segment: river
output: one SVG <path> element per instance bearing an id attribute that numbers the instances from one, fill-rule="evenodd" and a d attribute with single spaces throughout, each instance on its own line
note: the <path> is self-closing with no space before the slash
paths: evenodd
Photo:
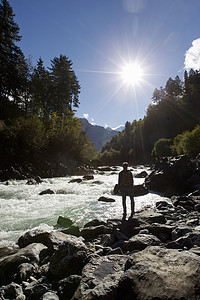
<path id="1" fill-rule="evenodd" d="M 117 172 L 105 172 L 102 174 L 96 173 L 93 180 L 83 181 L 80 183 L 70 183 L 69 181 L 74 178 L 82 178 L 82 176 L 71 176 L 55 178 L 50 178 L 44 179 L 42 184 L 36 185 L 27 185 L 27 180 L 15 180 L 9 181 L 9 186 L 2 182 L 0 184 L 0 247 L 15 245 L 19 237 L 28 229 L 37 228 L 52 230 L 56 224 L 59 216 L 67 217 L 73 220 L 80 227 L 89 221 L 96 218 L 103 220 L 115 217 L 122 217 L 122 213 L 121 196 L 113 195 L 113 189 L 118 180 L 118 172 L 122 169 L 119 166 Z M 162 199 L 160 195 L 151 192 L 145 196 L 135 197 L 135 209 L 137 211 L 147 206 L 155 206 L 156 202 Z M 100 202 L 97 200 L 102 196 L 106 196 L 115 199 L 115 202 L 110 203 Z M 55 194 L 39 195 L 40 192 L 48 189 L 54 190 Z M 132 170 L 133 176 L 145 170 L 142 166 Z M 142 184 L 145 179 L 134 178 L 134 184 Z M 127 202 L 128 213 L 130 213 L 130 202 L 128 197 Z"/>

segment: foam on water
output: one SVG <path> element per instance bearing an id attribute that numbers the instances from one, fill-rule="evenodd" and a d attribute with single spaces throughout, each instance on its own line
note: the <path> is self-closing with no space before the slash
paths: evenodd
<path id="1" fill-rule="evenodd" d="M 122 213 L 121 197 L 113 194 L 113 189 L 118 180 L 118 174 L 120 169 L 116 172 L 106 172 L 102 175 L 96 173 L 93 180 L 85 181 L 78 183 L 70 183 L 69 181 L 74 178 L 78 178 L 80 176 L 72 176 L 57 178 L 45 179 L 43 183 L 38 185 L 26 185 L 27 180 L 14 181 L 10 181 L 9 186 L 4 183 L 0 183 L 0 247 L 12 245 L 17 242 L 18 238 L 27 230 L 38 226 L 45 229 L 52 229 L 57 222 L 59 215 L 64 216 L 74 220 L 77 225 L 82 226 L 87 222 L 95 218 L 106 220 L 106 219 L 116 217 L 121 217 Z M 154 206 L 156 202 L 162 198 L 159 195 L 150 193 L 147 195 L 135 198 L 136 211 L 146 206 Z M 110 203 L 98 202 L 100 196 L 107 196 L 115 199 L 115 202 Z M 38 194 L 46 189 L 51 189 L 56 193 L 49 195 L 40 195 Z M 135 184 L 141 184 L 145 180 L 134 178 Z M 141 168 L 133 169 L 133 174 L 141 172 Z M 127 208 L 130 213 L 130 202 L 127 198 Z"/>

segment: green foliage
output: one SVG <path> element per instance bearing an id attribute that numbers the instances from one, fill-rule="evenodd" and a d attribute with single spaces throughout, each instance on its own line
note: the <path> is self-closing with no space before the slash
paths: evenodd
<path id="1" fill-rule="evenodd" d="M 152 151 L 152 155 L 156 158 L 159 158 L 167 156 L 171 156 L 172 154 L 171 146 L 172 146 L 173 141 L 170 139 L 159 139 L 154 145 L 154 147 Z"/>
<path id="2" fill-rule="evenodd" d="M 174 153 L 180 154 L 186 154 L 190 156 L 190 157 L 194 157 L 200 153 L 200 125 L 198 124 L 191 132 L 187 131 L 183 132 L 183 133 L 178 135 L 174 140 L 173 146 L 172 148 Z"/>
<path id="3" fill-rule="evenodd" d="M 165 155 L 188 153 L 190 156 L 194 156 L 198 151 L 198 137 L 192 139 L 192 138 L 188 131 L 192 130 L 200 121 L 200 71 L 194 71 L 192 69 L 189 73 L 185 72 L 184 77 L 184 81 L 183 83 L 177 75 L 175 79 L 169 78 L 166 83 L 165 88 L 155 89 L 152 98 L 152 103 L 148 106 L 146 116 L 141 120 L 132 122 L 134 123 L 127 122 L 124 131 L 114 138 L 101 149 L 101 157 L 108 156 L 109 153 L 109 161 L 112 161 L 112 149 L 118 151 L 118 161 L 128 160 L 130 162 L 135 164 L 148 162 L 151 158 L 151 152 L 156 158 Z M 167 140 L 173 140 L 175 138 L 172 150 L 170 148 L 170 141 L 168 144 Z"/>

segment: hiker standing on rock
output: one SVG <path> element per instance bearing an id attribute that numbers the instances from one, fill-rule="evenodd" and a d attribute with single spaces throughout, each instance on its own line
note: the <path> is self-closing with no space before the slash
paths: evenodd
<path id="1" fill-rule="evenodd" d="M 122 163 L 123 169 L 119 174 L 118 182 L 120 193 L 121 191 L 122 197 L 123 214 L 123 218 L 126 218 L 127 211 L 126 208 L 126 196 L 129 196 L 131 201 L 131 217 L 133 216 L 134 212 L 135 205 L 134 200 L 134 194 L 133 187 L 134 185 L 133 176 L 130 170 L 128 170 L 128 163 L 126 162 Z"/>

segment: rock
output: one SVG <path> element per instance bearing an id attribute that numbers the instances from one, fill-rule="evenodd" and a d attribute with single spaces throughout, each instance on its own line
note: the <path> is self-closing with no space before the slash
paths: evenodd
<path id="1" fill-rule="evenodd" d="M 101 196 L 98 200 L 98 201 L 105 202 L 115 202 L 115 199 L 114 199 L 107 197 Z"/>
<path id="2" fill-rule="evenodd" d="M 0 298 L 3 299 L 21 299 L 18 297 L 23 297 L 23 295 L 24 297 L 22 288 L 19 284 L 13 283 L 9 284 L 10 285 L 0 287 Z M 20 298 L 22 299 L 24 298 Z"/>
<path id="3" fill-rule="evenodd" d="M 49 189 L 47 189 L 39 193 L 39 195 L 51 194 L 55 194 L 53 190 Z"/>
<path id="4" fill-rule="evenodd" d="M 165 224 L 166 222 L 166 218 L 163 216 L 164 215 L 153 210 L 141 210 L 143 211 L 136 213 L 138 214 L 136 215 L 144 221 L 150 224 L 154 223 Z"/>
<path id="5" fill-rule="evenodd" d="M 43 300 L 59 300 L 59 298 L 56 294 L 55 292 L 48 292 L 50 291 L 47 292 L 44 294 L 43 295 L 40 299 Z"/>
<path id="6" fill-rule="evenodd" d="M 157 224 L 155 223 L 148 227 L 148 231 L 152 234 L 158 237 L 162 242 L 166 242 L 172 239 L 172 233 L 175 227 L 176 226 L 172 226 L 164 224 Z"/>
<path id="7" fill-rule="evenodd" d="M 159 210 L 163 210 L 167 208 L 173 208 L 173 205 L 166 201 L 159 201 L 157 202 L 156 203 L 156 208 Z"/>
<path id="8" fill-rule="evenodd" d="M 66 217 L 59 216 L 58 220 L 57 221 L 57 225 L 63 227 L 68 227 L 72 226 L 73 222 L 72 220 Z"/>
<path id="9" fill-rule="evenodd" d="M 35 269 L 34 265 L 29 263 L 23 263 L 21 264 L 17 267 L 16 272 L 14 276 L 14 282 L 21 283 L 23 281 L 27 281 L 33 273 L 34 273 Z"/>
<path id="10" fill-rule="evenodd" d="M 112 167 L 108 166 L 99 166 L 97 169 L 97 170 L 102 172 L 107 171 L 112 171 L 113 170 Z"/>
<path id="11" fill-rule="evenodd" d="M 79 237 L 81 234 L 80 229 L 77 225 L 73 225 L 71 226 L 67 229 L 62 230 L 63 233 Z"/>
<path id="12" fill-rule="evenodd" d="M 105 225 L 106 227 L 107 223 L 103 221 L 98 219 L 93 219 L 95 220 L 90 221 L 84 225 L 84 228 L 94 226 Z"/>
<path id="13" fill-rule="evenodd" d="M 144 184 L 140 184 L 142 185 L 134 185 L 134 197 L 142 196 L 148 194 L 149 192 L 147 188 Z"/>
<path id="14" fill-rule="evenodd" d="M 32 283 L 28 284 L 24 290 L 25 296 L 26 294 L 27 299 L 33 300 L 38 299 L 42 299 L 43 295 L 49 292 L 50 286 L 48 284 L 37 282 L 39 281 L 33 281 Z"/>
<path id="15" fill-rule="evenodd" d="M 83 178 L 83 180 L 90 180 L 94 179 L 94 176 L 92 175 L 86 174 L 88 175 L 84 175 Z"/>
<path id="16" fill-rule="evenodd" d="M 97 257 L 94 258 L 83 268 L 81 281 L 79 286 L 74 295 L 73 300 L 92 299 L 113 299 L 111 300 L 117 299 L 117 289 L 120 278 L 123 275 L 125 266 L 128 256 L 116 255 L 107 255 L 109 256 Z M 122 297 L 118 299 L 126 299 Z"/>
<path id="17" fill-rule="evenodd" d="M 70 275 L 70 276 L 66 278 L 59 281 L 58 284 L 58 293 L 57 291 L 60 300 L 68 300 L 72 299 L 73 296 L 80 283 L 81 279 L 81 276 L 77 275 Z"/>
<path id="18" fill-rule="evenodd" d="M 38 243 L 36 244 L 37 243 L 29 245 L 28 246 L 24 248 L 17 251 L 16 253 L 6 257 L 0 260 L 0 282 L 6 283 L 10 283 L 11 278 L 16 272 L 17 267 L 23 263 L 30 263 L 35 264 L 33 263 L 39 264 L 41 251 L 46 248 L 43 244 Z"/>
<path id="19" fill-rule="evenodd" d="M 126 263 L 126 272 L 121 276 L 118 288 L 118 298 L 112 298 L 115 299 L 146 299 L 150 300 L 157 299 L 161 300 L 182 299 L 187 299 L 194 300 L 198 299 L 200 294 L 199 290 L 200 280 L 200 258 L 196 255 L 190 252 L 185 251 L 180 253 L 178 250 L 166 249 L 157 246 L 153 246 L 132 255 L 130 260 Z"/>
<path id="20" fill-rule="evenodd" d="M 80 178 L 74 178 L 76 179 L 72 179 L 68 182 L 71 183 L 81 183 L 82 181 L 82 179 Z"/>
<path id="21" fill-rule="evenodd" d="M 183 249 L 185 248 L 189 249 L 195 246 L 200 246 L 200 233 L 198 232 L 192 231 L 194 232 L 190 232 L 179 238 L 174 241 L 181 246 L 179 247 Z"/>
<path id="22" fill-rule="evenodd" d="M 149 189 L 160 192 L 164 192 L 168 190 L 174 191 L 174 194 L 178 193 L 183 193 L 188 191 L 188 186 L 186 182 L 192 175 L 195 169 L 195 162 L 191 161 L 187 155 L 181 155 L 183 156 L 171 157 L 166 157 L 161 159 L 155 164 L 154 169 L 145 179 L 145 184 Z"/>
<path id="23" fill-rule="evenodd" d="M 76 274 L 76 275 L 80 275 L 83 268 L 86 262 L 87 253 L 87 249 L 86 246 L 82 247 L 81 248 L 79 244 L 73 243 L 75 244 L 69 243 L 64 247 L 63 247 L 59 250 L 51 257 L 50 264 L 50 273 L 53 278 L 60 279 Z"/>
<path id="24" fill-rule="evenodd" d="M 74 236 L 57 231 L 48 232 L 40 230 L 30 230 L 20 237 L 18 241 L 18 246 L 23 247 L 32 243 L 42 243 L 48 247 L 48 251 L 50 255 L 51 254 L 68 244 L 77 244 L 77 246 L 85 248 L 85 244 L 78 238 Z"/>
<path id="25" fill-rule="evenodd" d="M 83 228 L 81 231 L 81 236 L 83 236 L 86 240 L 91 239 L 97 238 L 99 234 L 100 235 L 108 233 L 111 233 L 112 232 L 112 228 L 104 225 L 100 225 L 98 226 L 94 226 Z"/>
<path id="26" fill-rule="evenodd" d="M 139 173 L 134 176 L 136 178 L 144 178 L 149 174 L 145 171 L 143 171 Z"/>
<path id="27" fill-rule="evenodd" d="M 146 247 L 151 246 L 155 246 L 160 244 L 161 243 L 159 239 L 156 237 L 152 235 L 148 234 L 138 234 L 132 237 L 126 242 L 125 241 L 125 245 L 128 251 L 136 251 L 134 250 L 140 251 L 145 249 Z"/>

